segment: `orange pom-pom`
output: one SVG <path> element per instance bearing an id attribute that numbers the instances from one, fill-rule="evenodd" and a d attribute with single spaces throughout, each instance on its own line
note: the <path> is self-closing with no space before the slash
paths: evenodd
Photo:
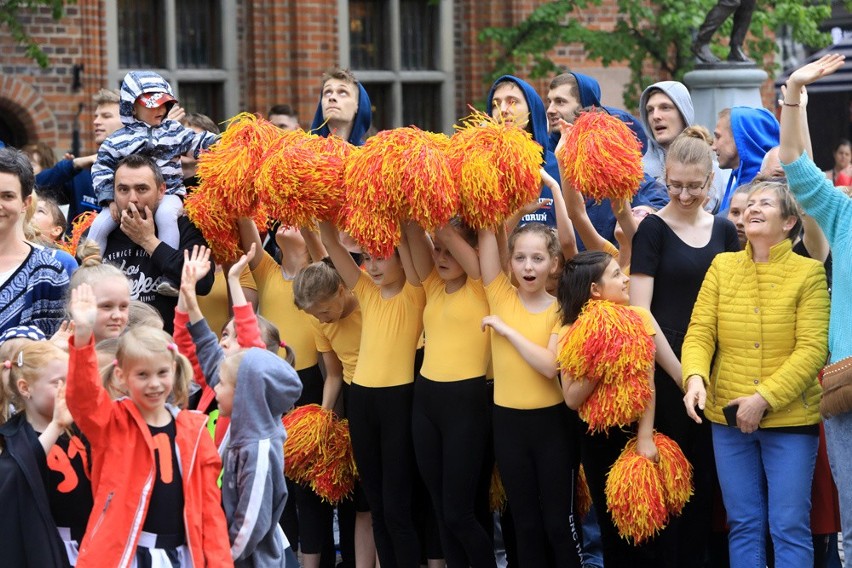
<path id="1" fill-rule="evenodd" d="M 72 222 L 72 229 L 69 241 L 63 248 L 71 255 L 75 256 L 82 236 L 91 226 L 98 214 L 93 211 L 85 211 L 74 218 Z M 100 251 L 100 254 L 103 255 L 105 251 Z"/>
<path id="2" fill-rule="evenodd" d="M 492 228 L 503 221 L 522 206 L 538 198 L 541 190 L 542 149 L 525 130 L 496 120 L 481 112 L 476 112 L 463 120 L 450 140 L 449 152 L 450 164 L 457 184 L 460 197 L 460 214 L 466 223 L 475 229 Z"/>
<path id="3" fill-rule="evenodd" d="M 338 420 L 331 411 L 326 410 L 315 404 L 298 407 L 283 417 L 283 423 L 288 434 L 284 447 L 285 459 L 285 473 L 290 479 L 308 485 L 322 498 L 331 503 L 337 503 L 353 491 L 356 473 L 347 421 Z"/>
<path id="4" fill-rule="evenodd" d="M 203 185 L 198 188 L 185 199 L 184 208 L 188 217 L 201 232 L 210 247 L 213 258 L 216 263 L 222 264 L 236 261 L 243 253 L 238 229 L 233 212 L 228 210 L 227 205 L 210 198 L 204 190 Z M 251 216 L 258 226 L 265 226 L 267 218 L 266 210 L 258 204 Z"/>
<path id="5" fill-rule="evenodd" d="M 654 440 L 659 456 L 658 466 L 665 491 L 665 501 L 670 514 L 678 515 L 693 494 L 693 487 L 692 466 L 686 458 L 678 444 L 668 437 L 660 433 L 655 433 Z"/>
<path id="6" fill-rule="evenodd" d="M 449 145 L 449 138 L 445 135 L 421 131 L 411 127 L 411 142 L 400 157 L 400 161 L 406 165 L 401 173 L 400 180 L 400 189 L 407 201 L 407 211 L 403 211 L 405 216 L 414 220 L 427 231 L 432 231 L 446 224 L 455 213 L 459 203 L 459 195 L 450 168 L 447 152 Z"/>
<path id="7" fill-rule="evenodd" d="M 592 506 L 592 499 L 590 491 L 583 466 L 581 465 L 578 470 L 575 497 L 577 504 L 576 508 L 581 519 L 585 517 L 589 512 Z"/>
<path id="8" fill-rule="evenodd" d="M 586 196 L 599 201 L 605 198 L 615 199 L 632 197 L 637 192 L 643 176 L 641 145 L 636 136 L 623 121 L 616 117 L 603 112 L 592 111 L 583 113 L 576 119 L 568 134 L 566 142 L 559 150 L 556 157 L 562 169 L 562 174 L 569 183 Z"/>
<path id="9" fill-rule="evenodd" d="M 196 174 L 201 182 L 195 191 L 204 193 L 205 198 L 225 207 L 234 219 L 240 216 L 252 216 L 256 207 L 258 195 L 254 183 L 256 172 L 268 148 L 282 135 L 282 131 L 267 121 L 249 113 L 240 113 L 231 119 L 228 127 L 217 142 L 199 156 Z"/>
<path id="10" fill-rule="evenodd" d="M 578 380 L 585 379 L 598 383 L 595 389 L 579 409 L 580 417 L 588 424 L 590 432 L 601 431 L 613 426 L 626 426 L 639 418 L 652 397 L 648 374 L 653 367 L 655 348 L 653 340 L 646 330 L 641 315 L 632 308 L 607 301 L 588 301 L 562 341 L 557 360 L 563 372 L 563 380 Z"/>
<path id="11" fill-rule="evenodd" d="M 627 444 L 607 475 L 606 490 L 607 504 L 619 533 L 623 538 L 632 539 L 638 544 L 656 534 L 668 524 L 671 515 L 678 515 L 692 494 L 692 468 L 675 442 L 661 433 L 655 433 L 653 439 L 658 451 L 659 461 L 655 463 L 636 452 L 637 441 L 634 437 Z"/>
<path id="12" fill-rule="evenodd" d="M 619 457 L 612 466 L 607 476 L 605 491 L 608 509 L 619 534 L 626 539 L 631 539 L 638 544 L 657 534 L 667 524 L 669 515 L 665 500 L 664 488 L 656 464 L 635 451 L 637 441 L 633 438 L 626 446 Z"/>

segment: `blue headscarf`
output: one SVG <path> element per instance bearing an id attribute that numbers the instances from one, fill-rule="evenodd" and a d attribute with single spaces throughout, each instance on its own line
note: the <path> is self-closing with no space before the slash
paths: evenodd
<path id="1" fill-rule="evenodd" d="M 366 90 L 361 83 L 357 83 L 359 94 L 358 109 L 356 113 L 348 140 L 352 144 L 356 146 L 360 146 L 364 144 L 365 136 L 371 125 L 372 114 L 371 107 L 371 102 Z M 321 95 L 311 127 L 311 132 L 323 137 L 327 137 L 331 132 L 323 116 Z"/>

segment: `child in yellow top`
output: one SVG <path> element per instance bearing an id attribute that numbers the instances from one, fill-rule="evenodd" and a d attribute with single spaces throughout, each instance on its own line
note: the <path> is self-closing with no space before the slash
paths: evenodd
<path id="1" fill-rule="evenodd" d="M 358 360 L 350 389 L 348 412 L 353 449 L 361 480 L 371 511 L 377 550 L 381 565 L 406 567 L 419 565 L 420 549 L 412 517 L 412 489 L 415 472 L 411 432 L 411 412 L 415 351 L 421 332 L 425 295 L 405 242 L 388 258 L 365 257 L 366 273 L 361 270 L 341 243 L 337 230 L 331 223 L 320 223 L 321 237 L 331 259 L 346 285 L 354 294 L 360 304 L 363 324 Z"/>
<path id="2" fill-rule="evenodd" d="M 423 316 L 426 340 L 423 366 L 415 382 L 412 423 L 415 453 L 419 469 L 432 500 L 442 539 L 444 557 L 450 566 L 496 567 L 491 540 L 475 517 L 474 507 L 484 461 L 491 438 L 490 422 L 484 418 L 490 410 L 491 396 L 485 377 L 490 357 L 489 336 L 480 331 L 481 321 L 489 312 L 481 277 L 475 232 L 455 219 L 437 232 L 431 242 L 419 226 L 410 222 L 405 228 L 415 268 L 422 279 L 427 301 Z"/>
<path id="3" fill-rule="evenodd" d="M 553 332 L 559 318 L 555 298 L 546 292 L 547 277 L 556 269 L 560 245 L 556 235 L 546 226 L 538 223 L 530 223 L 515 229 L 509 239 L 510 267 L 519 287 L 514 288 L 502 270 L 496 235 L 490 230 L 479 231 L 479 246 L 481 273 L 491 313 L 482 320 L 483 329 L 490 328 L 495 377 L 493 420 L 495 455 L 515 524 L 520 566 L 580 566 L 579 527 L 574 524 L 574 492 L 572 483 L 578 466 L 577 427 L 576 419 L 564 405 L 558 380 L 555 354 L 547 348 L 557 340 Z"/>

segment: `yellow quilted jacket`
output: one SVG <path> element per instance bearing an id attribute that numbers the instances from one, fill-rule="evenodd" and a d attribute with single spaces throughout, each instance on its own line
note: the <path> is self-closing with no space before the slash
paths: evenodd
<path id="1" fill-rule="evenodd" d="M 695 305 L 682 351 L 683 380 L 693 375 L 701 375 L 707 388 L 706 417 L 713 422 L 725 424 L 722 408 L 733 399 L 758 393 L 769 402 L 769 411 L 760 424 L 762 428 L 809 425 L 819 423 L 818 405 L 822 393 L 816 375 L 826 361 L 829 311 L 829 299 L 824 268 L 820 262 L 793 253 L 790 241 L 786 239 L 771 248 L 769 263 L 753 263 L 750 244 L 744 251 L 716 255 L 707 273 Z"/>

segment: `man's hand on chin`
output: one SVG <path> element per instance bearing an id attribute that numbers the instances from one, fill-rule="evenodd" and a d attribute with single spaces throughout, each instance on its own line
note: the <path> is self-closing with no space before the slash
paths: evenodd
<path id="1" fill-rule="evenodd" d="M 143 248 L 150 256 L 160 243 L 156 236 L 155 231 L 154 215 L 148 206 L 145 206 L 144 211 L 140 211 L 135 204 L 131 203 L 121 213 L 120 228 L 132 241 Z"/>

